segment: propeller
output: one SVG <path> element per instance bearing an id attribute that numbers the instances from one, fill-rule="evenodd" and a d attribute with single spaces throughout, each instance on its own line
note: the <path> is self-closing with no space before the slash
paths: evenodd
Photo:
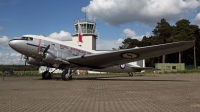
<path id="1" fill-rule="evenodd" d="M 43 58 L 44 58 L 46 53 L 50 47 L 50 45 L 48 45 L 43 52 Z"/>

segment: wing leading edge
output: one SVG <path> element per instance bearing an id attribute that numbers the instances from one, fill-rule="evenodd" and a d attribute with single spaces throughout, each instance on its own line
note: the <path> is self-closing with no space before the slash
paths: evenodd
<path id="1" fill-rule="evenodd" d="M 98 53 L 89 55 L 79 56 L 68 58 L 66 60 L 71 63 L 75 65 L 80 67 L 99 68 L 111 67 L 112 66 L 130 62 L 137 61 L 143 59 L 150 58 L 163 55 L 181 51 L 188 49 L 194 46 L 195 43 L 191 41 L 180 41 L 182 42 L 178 42 L 163 44 L 155 45 L 143 47 L 129 49 L 125 49 L 121 50 L 108 52 L 102 53 Z"/>

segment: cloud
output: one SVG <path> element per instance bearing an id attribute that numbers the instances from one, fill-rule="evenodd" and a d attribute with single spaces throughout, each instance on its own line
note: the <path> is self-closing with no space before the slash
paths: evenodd
<path id="1" fill-rule="evenodd" d="M 21 57 L 21 54 L 17 53 L 11 53 L 10 56 L 13 57 Z"/>
<path id="2" fill-rule="evenodd" d="M 0 25 L 0 30 L 4 30 L 3 29 Z"/>
<path id="3" fill-rule="evenodd" d="M 144 36 L 150 37 L 148 36 L 150 36 L 150 32 L 146 32 L 146 35 L 137 36 L 137 35 L 134 30 L 133 32 L 132 30 L 127 28 L 128 29 L 126 29 L 123 31 L 126 36 L 130 38 L 139 40 L 140 42 L 142 40 Z"/>
<path id="4" fill-rule="evenodd" d="M 121 43 L 125 40 L 121 38 L 117 39 L 119 40 L 97 40 L 97 47 L 96 45 L 97 50 L 112 50 L 112 48 L 114 48 L 118 49 L 119 47 L 120 46 L 124 43 Z M 136 36 L 138 35 L 134 32 L 136 31 L 133 31 L 127 28 L 127 30 L 126 28 L 123 32 L 126 36 L 131 38 L 133 39 L 137 39 L 141 41 L 144 36 L 150 37 L 150 32 L 146 32 L 146 35 Z"/>
<path id="5" fill-rule="evenodd" d="M 195 18 L 193 22 L 193 24 L 200 24 L 200 13 L 198 13 Z"/>
<path id="6" fill-rule="evenodd" d="M 9 38 L 6 36 L 0 36 L 0 50 L 5 50 L 10 49 L 9 44 L 8 46 Z"/>
<path id="7" fill-rule="evenodd" d="M 112 48 L 114 48 L 118 49 L 120 45 L 121 47 L 123 40 L 124 39 L 119 38 L 118 40 L 97 40 L 97 44 L 96 49 L 99 50 L 112 50 Z"/>
<path id="8" fill-rule="evenodd" d="M 72 40 L 71 34 L 68 32 L 63 31 L 65 30 L 61 30 L 60 33 L 55 32 L 49 35 L 48 37 L 51 38 L 61 40 L 63 41 L 66 40 L 64 41 L 68 40 Z"/>
<path id="9" fill-rule="evenodd" d="M 88 6 L 82 8 L 82 12 L 86 12 L 89 19 L 99 19 L 107 24 L 115 26 L 119 26 L 123 24 L 138 22 L 142 22 L 147 24 L 150 25 L 154 24 L 155 25 L 161 18 L 165 18 L 166 20 L 175 21 L 176 21 L 181 18 L 186 18 L 189 16 L 186 14 L 193 14 L 194 10 L 198 10 L 197 9 L 200 5 L 200 1 L 198 0 L 147 0 L 92 0 Z"/>
<path id="10" fill-rule="evenodd" d="M 25 64 L 23 63 L 25 62 L 20 59 L 21 58 L 21 54 L 17 53 L 4 53 L 6 54 L 0 53 L 0 65 L 9 65 L 18 64 L 16 65 L 21 64 Z"/>
<path id="11" fill-rule="evenodd" d="M 124 40 L 124 39 L 119 38 L 116 42 L 117 45 L 121 45 Z"/>
<path id="12" fill-rule="evenodd" d="M 151 36 L 150 32 L 146 32 L 146 35 L 144 36 L 149 37 Z"/>

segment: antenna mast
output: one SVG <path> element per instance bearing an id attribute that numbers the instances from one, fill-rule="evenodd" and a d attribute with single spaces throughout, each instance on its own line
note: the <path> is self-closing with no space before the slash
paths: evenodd
<path id="1" fill-rule="evenodd" d="M 87 18 L 87 8 L 85 8 L 85 21 Z"/>

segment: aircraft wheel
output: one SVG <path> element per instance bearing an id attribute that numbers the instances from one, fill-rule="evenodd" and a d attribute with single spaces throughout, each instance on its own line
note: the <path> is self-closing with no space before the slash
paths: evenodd
<path id="1" fill-rule="evenodd" d="M 72 75 L 67 78 L 70 80 L 72 80 Z"/>
<path id="2" fill-rule="evenodd" d="M 46 71 L 42 73 L 42 78 L 45 79 L 51 79 L 51 73 L 48 71 Z"/>
<path id="3" fill-rule="evenodd" d="M 71 73 L 69 77 L 68 74 L 68 70 L 66 70 L 62 72 L 61 76 L 62 80 L 67 81 L 68 80 L 72 80 L 72 76 Z"/>
<path id="4" fill-rule="evenodd" d="M 131 72 L 127 73 L 130 75 L 128 76 L 133 76 L 133 73 Z"/>

